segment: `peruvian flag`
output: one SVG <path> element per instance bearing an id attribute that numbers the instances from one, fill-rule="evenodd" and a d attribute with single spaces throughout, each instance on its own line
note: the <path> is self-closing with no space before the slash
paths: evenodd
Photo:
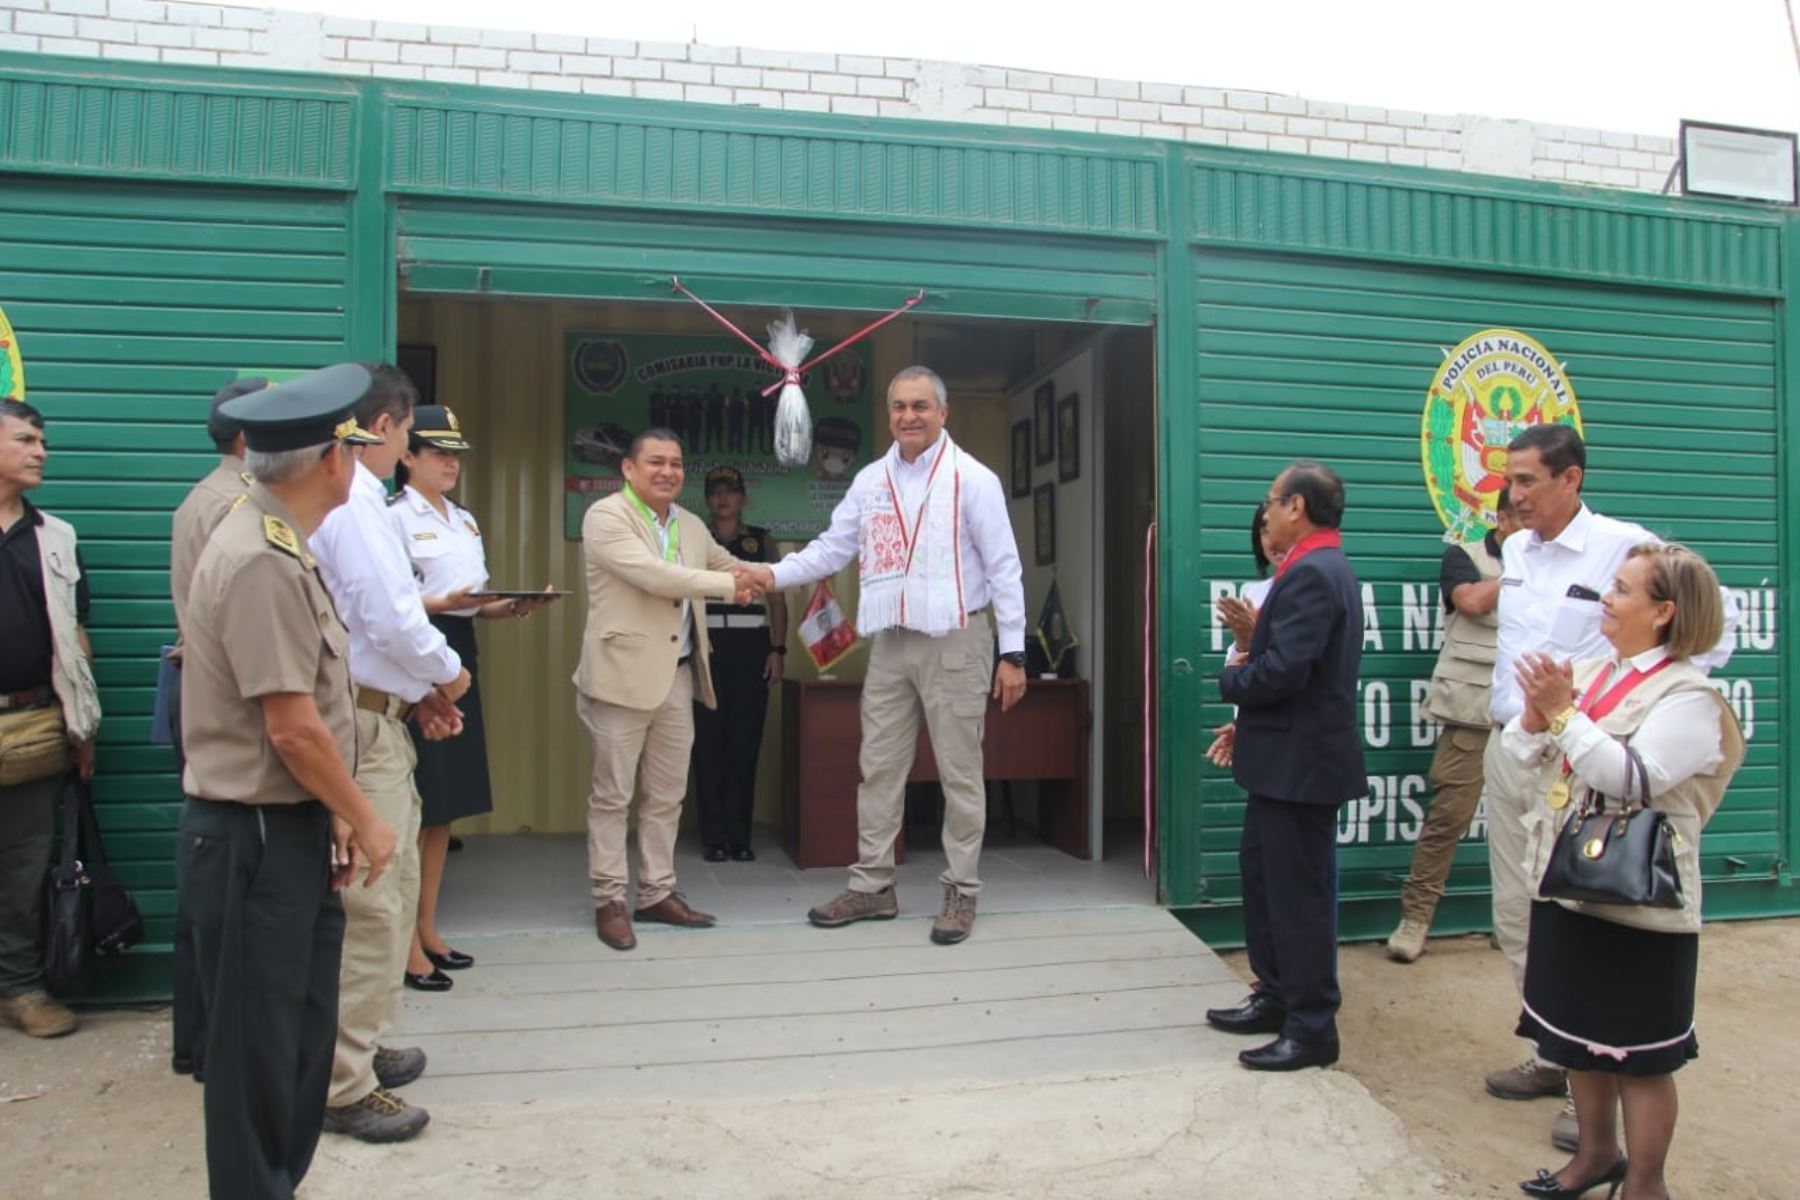
<path id="1" fill-rule="evenodd" d="M 859 636 L 852 623 L 846 618 L 827 581 L 822 580 L 816 585 L 800 622 L 799 634 L 819 672 L 827 671 L 853 648 Z"/>

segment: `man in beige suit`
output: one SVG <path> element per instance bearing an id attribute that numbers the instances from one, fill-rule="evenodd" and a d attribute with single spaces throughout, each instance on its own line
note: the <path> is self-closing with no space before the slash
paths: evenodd
<path id="1" fill-rule="evenodd" d="M 636 919 L 689 927 L 712 926 L 714 917 L 691 908 L 677 892 L 673 858 L 693 739 L 693 702 L 716 708 L 709 668 L 710 647 L 705 622 L 694 618 L 695 602 L 715 598 L 747 603 L 756 591 L 739 573 L 743 565 L 714 541 L 703 519 L 673 504 L 685 481 L 681 442 L 671 430 L 656 427 L 637 434 L 622 465 L 626 488 L 590 506 L 581 526 L 590 607 L 577 672 L 578 712 L 594 741 L 594 764 L 588 816 L 590 868 L 598 938 L 613 949 L 628 950 L 637 944 L 624 898 L 628 883 L 626 843 L 628 811 L 641 770 L 642 794 L 638 817 L 639 871 Z"/>

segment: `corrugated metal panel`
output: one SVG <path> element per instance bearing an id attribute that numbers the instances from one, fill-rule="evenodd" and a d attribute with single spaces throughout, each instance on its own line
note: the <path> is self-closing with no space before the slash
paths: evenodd
<path id="1" fill-rule="evenodd" d="M 158 648 L 174 637 L 167 578 L 169 517 L 188 489 L 216 460 L 203 428 L 212 393 L 240 368 L 305 368 L 346 357 L 348 284 L 347 199 L 248 192 L 12 180 L 0 190 L 0 294 L 27 361 L 30 401 L 46 414 L 52 448 L 47 482 L 32 498 L 76 524 L 91 577 L 97 674 L 105 710 L 96 793 L 109 851 L 147 918 L 151 943 L 167 941 L 174 908 L 171 834 L 178 812 L 179 788 L 167 750 L 147 744 Z"/>
<path id="2" fill-rule="evenodd" d="M 1498 268 L 1561 276 L 1650 283 L 1772 296 L 1781 292 L 1780 220 L 1744 212 L 1679 210 L 1672 204 L 1570 188 L 1556 194 L 1541 184 L 1527 188 L 1501 180 L 1477 192 L 1474 184 L 1437 178 L 1415 182 L 1328 173 L 1328 167 L 1192 166 L 1190 221 L 1196 238 L 1206 242 L 1446 264 L 1459 268 Z"/>
<path id="3" fill-rule="evenodd" d="M 1344 898 L 1393 897 L 1406 868 L 1424 803 L 1430 750 L 1414 722 L 1414 683 L 1428 678 L 1435 656 L 1427 637 L 1408 624 L 1407 603 L 1434 613 L 1442 528 L 1424 491 L 1419 446 L 1421 415 L 1428 387 L 1446 349 L 1479 329 L 1501 325 L 1530 333 L 1568 366 L 1590 441 L 1589 500 L 1596 509 L 1692 544 L 1710 559 L 1728 586 L 1745 589 L 1748 619 L 1725 677 L 1752 733 L 1749 760 L 1704 839 L 1708 875 L 1770 876 L 1785 827 L 1773 616 L 1777 585 L 1776 306 L 1764 301 L 1349 263 L 1298 256 L 1202 251 L 1195 254 L 1199 465 L 1202 579 L 1243 580 L 1254 570 L 1245 545 L 1251 511 L 1279 470 L 1294 457 L 1314 457 L 1337 467 L 1349 485 L 1346 548 L 1374 599 L 1381 637 L 1365 644 L 1363 699 L 1373 809 L 1347 808 L 1340 832 Z M 1204 776 L 1199 859 L 1187 850 L 1169 882 L 1179 904 L 1184 890 L 1207 903 L 1235 902 L 1242 796 L 1228 778 L 1202 765 L 1199 740 L 1170 749 L 1188 760 L 1175 768 Z M 1451 888 L 1486 889 L 1485 850 L 1466 842 Z M 1209 681 L 1223 659 L 1208 639 L 1200 675 Z M 1208 683 L 1207 726 L 1230 718 Z"/>
<path id="4" fill-rule="evenodd" d="M 109 80 L 91 74 L 92 63 L 61 71 L 9 65 L 0 74 L 0 169 L 167 179 L 208 179 L 225 183 L 344 188 L 352 184 L 354 156 L 353 100 L 347 84 L 307 90 L 345 93 L 338 98 L 287 93 L 280 89 L 179 86 L 163 75 L 154 84 Z"/>
<path id="5" fill-rule="evenodd" d="M 671 273 L 711 301 L 886 311 L 919 287 L 930 293 L 920 312 L 1127 324 L 1148 324 L 1155 307 L 1156 254 L 1149 244 L 944 231 L 925 239 L 910 231 L 716 217 L 703 220 L 620 216 L 594 211 L 572 213 L 515 205 L 403 199 L 399 211 L 401 277 L 410 291 L 589 298 L 667 299 Z"/>
<path id="6" fill-rule="evenodd" d="M 822 217 L 827 216 L 1092 234 L 1156 234 L 1165 228 L 1162 151 L 1151 145 L 1105 153 L 1047 144 L 1025 130 L 943 132 L 918 123 L 820 125 L 749 110 L 599 101 L 506 105 L 460 99 L 451 102 L 396 101 L 391 114 L 390 185 L 399 191 L 546 199 L 582 203 Z"/>

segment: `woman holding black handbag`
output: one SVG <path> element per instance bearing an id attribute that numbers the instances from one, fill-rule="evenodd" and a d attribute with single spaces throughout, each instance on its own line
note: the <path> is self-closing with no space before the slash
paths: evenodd
<path id="1" fill-rule="evenodd" d="M 1527 818 L 1540 898 L 1533 906 L 1519 1035 L 1537 1041 L 1539 1057 L 1567 1068 L 1579 1126 L 1579 1147 L 1570 1163 L 1520 1184 L 1530 1196 L 1574 1197 L 1605 1184 L 1628 1200 L 1665 1200 L 1664 1165 L 1678 1113 L 1673 1073 L 1698 1053 L 1693 1023 L 1701 905 L 1700 836 L 1745 755 L 1745 742 L 1733 713 L 1690 658 L 1720 641 L 1724 609 L 1716 575 L 1700 555 L 1677 544 L 1647 544 L 1632 551 L 1603 600 L 1602 630 L 1616 654 L 1570 666 L 1541 655 L 1524 655 L 1517 666 L 1528 707 L 1504 731 L 1504 746 L 1526 761 L 1561 759 L 1563 769 L 1540 805 Z M 1655 866 L 1672 861 L 1676 886 L 1652 886 Z M 1619 900 L 1616 904 L 1563 898 L 1573 893 Z M 1622 1106 L 1625 1153 L 1620 1152 L 1617 1114 Z"/>

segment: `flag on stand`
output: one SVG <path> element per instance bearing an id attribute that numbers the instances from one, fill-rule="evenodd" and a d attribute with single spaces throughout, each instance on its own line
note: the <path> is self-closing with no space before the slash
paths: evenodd
<path id="1" fill-rule="evenodd" d="M 820 672 L 827 671 L 853 648 L 859 636 L 852 623 L 846 618 L 827 581 L 822 579 L 816 586 L 800 621 L 799 632 L 811 658 Z"/>
<path id="2" fill-rule="evenodd" d="M 1056 581 L 1053 579 L 1034 632 L 1043 654 L 1048 674 L 1060 676 L 1064 658 L 1080 642 L 1068 626 Z"/>

